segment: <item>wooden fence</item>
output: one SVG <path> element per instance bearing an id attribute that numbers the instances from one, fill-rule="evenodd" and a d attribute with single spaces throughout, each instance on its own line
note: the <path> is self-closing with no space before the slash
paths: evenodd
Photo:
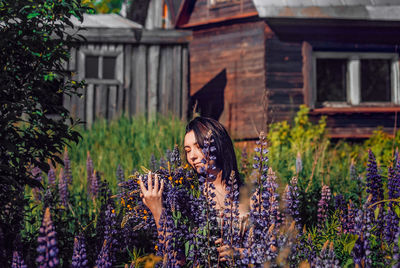
<path id="1" fill-rule="evenodd" d="M 76 78 L 87 81 L 87 87 L 81 90 L 82 98 L 64 96 L 64 106 L 70 111 L 73 116 L 82 120 L 89 126 L 98 118 L 114 119 L 122 114 L 129 115 L 145 115 L 149 118 L 153 118 L 158 113 L 166 115 L 171 114 L 186 120 L 188 105 L 189 66 L 188 43 L 192 35 L 187 32 L 171 30 L 150 30 L 143 32 L 139 42 L 132 36 L 122 36 L 116 37 L 111 34 L 107 36 L 94 34 L 86 36 L 87 42 L 81 45 L 79 49 L 71 51 L 71 58 L 68 64 L 68 69 L 76 73 Z"/>

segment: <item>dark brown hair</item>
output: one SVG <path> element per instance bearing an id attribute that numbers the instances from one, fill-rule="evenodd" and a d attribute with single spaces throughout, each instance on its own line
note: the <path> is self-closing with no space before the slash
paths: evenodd
<path id="1" fill-rule="evenodd" d="M 186 129 L 186 134 L 193 130 L 196 140 L 201 149 L 204 147 L 204 141 L 208 131 L 211 130 L 212 132 L 212 137 L 214 140 L 214 145 L 216 149 L 214 153 L 216 158 L 216 167 L 222 170 L 222 180 L 225 184 L 229 178 L 231 171 L 235 172 L 237 184 L 241 187 L 242 183 L 239 173 L 236 158 L 232 141 L 227 131 L 223 125 L 217 121 L 213 119 L 205 117 L 196 117 L 187 124 Z"/>

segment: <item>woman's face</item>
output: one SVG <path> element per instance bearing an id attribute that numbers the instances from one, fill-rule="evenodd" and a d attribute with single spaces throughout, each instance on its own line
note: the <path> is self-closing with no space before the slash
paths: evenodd
<path id="1" fill-rule="evenodd" d="M 201 161 L 204 157 L 202 150 L 197 142 L 195 135 L 193 130 L 192 130 L 185 135 L 184 142 L 184 148 L 186 156 L 187 162 L 195 169 L 197 173 L 201 173 L 201 167 L 206 168 L 205 163 L 204 165 Z"/>

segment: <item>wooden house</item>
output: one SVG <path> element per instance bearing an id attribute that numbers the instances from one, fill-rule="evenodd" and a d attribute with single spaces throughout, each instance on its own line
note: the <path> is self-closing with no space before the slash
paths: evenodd
<path id="1" fill-rule="evenodd" d="M 234 138 L 243 140 L 256 138 L 258 130 L 265 129 L 266 123 L 292 119 L 301 104 L 309 106 L 312 118 L 316 119 L 326 114 L 328 131 L 331 137 L 367 138 L 379 125 L 390 134 L 399 122 L 397 114 L 400 109 L 399 65 L 400 25 L 400 4 L 398 0 L 375 1 L 371 0 L 252 0 L 184 0 L 175 21 L 176 28 L 192 30 L 193 38 L 189 45 L 190 63 L 190 96 L 203 114 L 217 118 L 227 127 Z"/>
<path id="2" fill-rule="evenodd" d="M 84 121 L 89 127 L 96 118 L 112 119 L 122 114 L 131 115 L 139 115 L 143 114 L 152 119 L 157 113 L 166 114 L 173 114 L 181 118 L 186 118 L 188 95 L 188 43 L 191 38 L 191 33 L 186 31 L 159 29 L 149 24 L 151 29 L 147 29 L 132 21 L 116 14 L 99 14 L 93 15 L 85 14 L 83 22 L 74 21 L 75 26 L 82 28 L 79 33 L 86 37 L 78 49 L 71 51 L 71 58 L 66 67 L 76 75 L 79 80 L 85 80 L 88 86 L 81 90 L 82 97 L 72 96 L 64 96 L 64 104 L 74 116 Z"/>

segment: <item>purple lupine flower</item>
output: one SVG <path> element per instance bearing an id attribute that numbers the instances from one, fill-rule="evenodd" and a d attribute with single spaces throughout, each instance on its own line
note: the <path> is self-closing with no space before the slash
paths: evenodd
<path id="1" fill-rule="evenodd" d="M 89 191 L 90 195 L 93 199 L 97 197 L 99 189 L 100 175 L 97 171 L 94 171 L 90 179 Z"/>
<path id="2" fill-rule="evenodd" d="M 10 267 L 15 268 L 27 268 L 27 266 L 24 261 L 20 256 L 18 251 L 14 251 L 13 254 L 12 266 Z"/>
<path id="3" fill-rule="evenodd" d="M 74 242 L 73 254 L 72 258 L 71 267 L 74 268 L 84 268 L 88 267 L 88 262 L 87 257 L 86 248 L 83 235 L 79 235 L 75 237 Z"/>
<path id="4" fill-rule="evenodd" d="M 110 251 L 112 244 L 111 246 L 111 242 L 104 240 L 103 245 L 99 254 L 96 261 L 96 267 L 99 268 L 111 268 L 112 266 L 112 261 Z"/>
<path id="5" fill-rule="evenodd" d="M 64 157 L 63 161 L 64 165 L 64 180 L 67 185 L 67 186 L 72 184 L 72 176 L 71 163 L 68 154 L 67 147 L 65 147 L 64 153 Z"/>
<path id="6" fill-rule="evenodd" d="M 331 241 L 330 245 L 328 250 L 329 240 L 327 240 L 324 244 L 321 250 L 320 254 L 317 258 L 315 267 L 322 268 L 340 268 L 339 262 L 336 257 L 333 246 L 333 244 Z"/>
<path id="7" fill-rule="evenodd" d="M 63 168 L 60 169 L 58 188 L 59 188 L 59 193 L 61 204 L 65 207 L 69 206 L 68 205 L 69 197 L 68 185 L 66 181 L 65 182 L 66 177 L 65 179 Z"/>
<path id="8" fill-rule="evenodd" d="M 396 234 L 399 228 L 399 219 L 397 215 L 390 206 L 388 206 L 384 214 L 384 233 L 386 242 L 389 244 L 393 243 Z"/>
<path id="9" fill-rule="evenodd" d="M 109 199 L 108 197 L 107 204 L 105 211 L 105 226 L 104 235 L 105 239 L 107 239 L 114 245 L 118 244 L 117 243 L 116 238 L 117 233 L 116 226 L 117 225 L 115 209 L 114 206 L 113 201 L 110 197 Z"/>
<path id="10" fill-rule="evenodd" d="M 224 205 L 226 207 L 224 211 L 221 223 L 222 227 L 222 235 L 223 244 L 227 245 L 231 248 L 239 248 L 240 237 L 239 236 L 240 231 L 239 208 L 239 192 L 238 185 L 235 172 L 232 171 L 226 186 L 226 191 L 228 192 L 225 197 Z M 235 255 L 234 258 L 229 260 L 230 266 L 234 266 L 235 260 Z"/>
<path id="11" fill-rule="evenodd" d="M 178 145 L 175 145 L 173 150 L 171 154 L 171 164 L 175 165 L 177 167 L 181 166 L 181 159 L 179 150 Z"/>
<path id="12" fill-rule="evenodd" d="M 301 239 L 299 244 L 298 247 L 300 250 L 300 251 L 299 255 L 306 260 L 310 265 L 310 267 L 316 267 L 317 253 L 318 252 L 312 240 L 311 234 L 309 233 L 306 240 L 304 236 L 303 237 L 302 239 Z"/>
<path id="13" fill-rule="evenodd" d="M 393 255 L 392 253 L 393 258 L 393 262 L 392 267 L 395 268 L 399 267 L 400 261 L 400 253 L 399 246 L 400 230 L 398 229 L 395 235 L 395 237 L 393 245 Z"/>
<path id="14" fill-rule="evenodd" d="M 292 217 L 296 224 L 297 229 L 301 232 L 302 230 L 300 213 L 299 210 L 300 206 L 299 193 L 297 184 L 298 180 L 297 177 L 293 177 L 288 185 L 286 186 L 283 199 L 284 199 L 285 203 L 285 212 Z"/>
<path id="15" fill-rule="evenodd" d="M 254 158 L 255 162 L 253 166 L 258 172 L 259 176 L 257 177 L 256 188 L 255 192 L 252 197 L 253 204 L 252 204 L 250 212 L 250 219 L 253 226 L 251 236 L 249 233 L 248 240 L 244 245 L 248 248 L 244 250 L 245 258 L 242 260 L 243 264 L 256 264 L 260 265 L 268 261 L 275 259 L 277 255 L 277 250 L 275 250 L 276 241 L 277 209 L 277 196 L 276 191 L 277 185 L 275 181 L 275 177 L 272 173 L 272 171 L 268 169 L 267 144 L 265 136 L 263 132 L 261 132 L 259 141 L 256 142 L 255 154 Z"/>
<path id="16" fill-rule="evenodd" d="M 351 254 L 354 260 L 354 264 L 360 267 L 371 267 L 372 263 L 371 256 L 371 251 L 369 239 L 372 233 L 374 218 L 374 213 L 370 205 L 371 205 L 372 195 L 370 194 L 367 200 L 364 204 L 362 209 L 358 210 L 355 220 L 355 234 L 359 236 L 354 246 Z"/>
<path id="17" fill-rule="evenodd" d="M 46 207 L 43 219 L 42 224 L 39 230 L 38 244 L 37 251 L 39 255 L 36 260 L 40 268 L 54 267 L 58 266 L 59 262 L 58 256 L 58 252 L 56 236 L 55 228 L 54 228 L 50 213 L 50 207 Z"/>
<path id="18" fill-rule="evenodd" d="M 331 199 L 331 192 L 329 186 L 325 185 L 322 186 L 321 194 L 321 198 L 318 203 L 318 226 L 322 227 L 326 220 L 328 215 L 328 211 L 329 203 Z"/>
<path id="19" fill-rule="evenodd" d="M 384 233 L 387 244 L 391 244 L 394 240 L 396 234 L 399 228 L 399 218 L 394 211 L 394 206 L 392 201 L 388 201 L 387 208 L 384 214 Z M 399 189 L 398 186 L 400 178 L 400 172 L 395 165 L 395 168 L 389 167 L 388 172 L 388 199 L 390 200 L 398 198 L 399 193 L 398 192 Z"/>
<path id="20" fill-rule="evenodd" d="M 48 185 L 51 187 L 55 187 L 56 183 L 56 173 L 54 168 L 49 159 L 50 170 L 49 168 L 48 175 Z"/>
<path id="21" fill-rule="evenodd" d="M 342 228 L 344 233 L 355 234 L 355 220 L 357 211 L 352 201 L 350 199 L 349 202 L 347 206 L 347 211 L 343 217 L 342 218 Z"/>
<path id="22" fill-rule="evenodd" d="M 341 212 L 344 212 L 346 209 L 346 203 L 342 194 L 334 194 L 334 204 L 335 210 L 337 210 Z"/>
<path id="23" fill-rule="evenodd" d="M 167 162 L 171 163 L 172 161 L 171 162 L 172 151 L 168 149 L 167 149 L 165 153 L 165 157 Z"/>
<path id="24" fill-rule="evenodd" d="M 383 188 L 382 179 L 380 175 L 378 173 L 377 165 L 375 157 L 371 149 L 369 149 L 368 154 L 367 175 L 366 174 L 367 187 L 366 191 L 367 193 L 372 195 L 371 203 L 373 204 L 381 200 L 383 200 Z"/>
<path id="25" fill-rule="evenodd" d="M 91 159 L 89 151 L 87 153 L 86 167 L 87 175 L 87 189 L 89 194 L 92 195 L 91 190 L 92 181 L 91 180 L 93 177 L 94 170 L 93 163 L 92 159 Z"/>

